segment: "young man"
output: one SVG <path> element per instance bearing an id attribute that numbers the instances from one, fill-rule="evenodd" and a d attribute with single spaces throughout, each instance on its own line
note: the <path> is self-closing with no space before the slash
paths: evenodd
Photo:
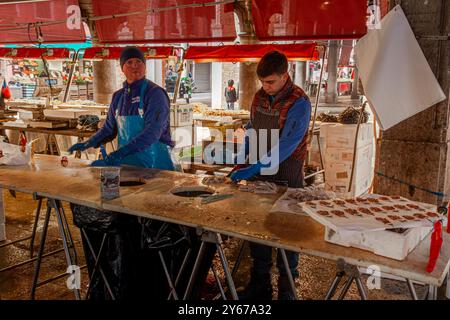
<path id="1" fill-rule="evenodd" d="M 308 130 L 311 113 L 311 105 L 308 97 L 301 88 L 293 84 L 288 73 L 288 62 L 285 55 L 276 51 L 266 53 L 259 63 L 257 69 L 257 74 L 262 84 L 262 88 L 255 94 L 251 108 L 250 122 L 246 128 L 256 130 L 258 138 L 260 130 L 267 130 L 267 141 L 258 141 L 258 148 L 252 148 L 258 151 L 257 162 L 249 164 L 246 168 L 236 170 L 231 176 L 233 181 L 248 180 L 257 176 L 259 180 L 276 181 L 286 181 L 289 187 L 298 188 L 304 185 L 303 164 L 307 151 L 307 140 Z M 271 275 L 270 271 L 272 264 L 272 251 L 271 247 L 250 243 L 251 254 L 253 259 L 251 279 L 242 297 L 244 299 L 272 299 Z M 280 275 L 278 283 L 279 292 L 278 299 L 293 299 L 285 267 L 282 262 L 281 254 L 277 255 L 277 265 Z M 294 278 L 298 277 L 297 267 L 298 261 L 298 253 L 286 251 L 287 258 L 290 270 Z M 278 167 L 276 174 L 266 175 L 263 169 L 268 168 L 267 159 L 271 159 L 270 167 Z M 279 141 L 271 144 L 271 130 L 279 130 Z M 268 150 L 273 150 L 264 156 L 259 156 L 259 149 L 262 144 L 266 144 Z M 249 146 L 249 140 L 246 136 L 246 142 L 242 150 L 247 157 Z"/>

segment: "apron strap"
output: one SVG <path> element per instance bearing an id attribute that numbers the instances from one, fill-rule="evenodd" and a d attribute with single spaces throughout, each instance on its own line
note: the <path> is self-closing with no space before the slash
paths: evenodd
<path id="1" fill-rule="evenodd" d="M 144 112 L 143 108 L 144 102 L 144 100 L 145 92 L 148 86 L 148 83 L 145 79 L 143 83 L 141 86 L 140 94 L 139 109 L 139 114 L 141 118 L 143 118 Z"/>
<path id="2" fill-rule="evenodd" d="M 118 100 L 118 102 L 115 112 L 115 117 L 117 118 L 118 114 L 119 115 L 122 108 L 123 101 L 123 97 L 124 93 L 122 91 L 122 94 L 118 93 L 117 96 L 121 95 L 120 96 Z M 115 105 L 114 103 L 116 99 L 117 101 L 117 98 L 115 98 L 112 102 L 111 106 L 112 105 L 113 106 Z"/>

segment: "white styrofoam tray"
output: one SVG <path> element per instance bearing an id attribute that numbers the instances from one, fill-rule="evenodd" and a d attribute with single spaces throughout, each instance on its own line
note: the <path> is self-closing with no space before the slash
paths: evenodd
<path id="1" fill-rule="evenodd" d="M 336 244 L 348 247 L 353 247 L 369 251 L 375 254 L 386 257 L 398 260 L 403 260 L 431 231 L 433 227 L 422 227 L 407 229 L 402 233 L 386 230 L 370 232 L 357 232 L 346 235 L 342 235 L 327 227 L 325 228 L 325 241 Z"/>

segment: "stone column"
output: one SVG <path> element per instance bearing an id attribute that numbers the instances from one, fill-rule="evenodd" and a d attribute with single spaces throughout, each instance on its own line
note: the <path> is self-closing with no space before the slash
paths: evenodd
<path id="1" fill-rule="evenodd" d="M 295 74 L 294 83 L 304 89 L 306 80 L 306 76 L 307 62 L 305 61 L 296 61 L 295 70 Z"/>
<path id="2" fill-rule="evenodd" d="M 116 61 L 105 60 L 103 61 L 95 61 L 93 65 L 94 79 L 94 101 L 98 103 L 106 104 L 110 104 L 112 96 L 115 91 L 119 89 L 117 83 L 117 79 L 119 75 L 117 74 Z"/>
<path id="3" fill-rule="evenodd" d="M 240 109 L 246 110 L 250 110 L 254 95 L 261 86 L 256 73 L 257 63 L 241 62 L 239 68 L 239 103 Z M 257 43 L 256 37 L 252 28 L 251 0 L 245 0 L 235 9 L 239 20 L 239 40 L 241 44 L 252 44 Z"/>
<path id="4" fill-rule="evenodd" d="M 244 62 L 240 63 L 239 82 L 239 101 L 240 109 L 246 110 L 250 110 L 254 95 L 258 91 L 260 87 L 260 83 L 257 77 L 256 73 L 257 67 L 257 63 L 248 63 Z"/>
<path id="5" fill-rule="evenodd" d="M 337 40 L 333 40 L 329 42 L 328 61 L 327 69 L 328 75 L 327 86 L 327 90 L 325 94 L 325 103 L 337 103 L 337 70 L 339 51 L 339 44 Z"/>

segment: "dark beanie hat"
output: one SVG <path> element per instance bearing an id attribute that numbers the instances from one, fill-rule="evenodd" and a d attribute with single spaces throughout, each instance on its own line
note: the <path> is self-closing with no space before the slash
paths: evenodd
<path id="1" fill-rule="evenodd" d="M 122 69 L 126 61 L 132 58 L 137 58 L 141 60 L 141 61 L 145 63 L 145 60 L 143 52 L 137 47 L 133 46 L 128 46 L 123 49 L 120 56 L 120 65 Z"/>

